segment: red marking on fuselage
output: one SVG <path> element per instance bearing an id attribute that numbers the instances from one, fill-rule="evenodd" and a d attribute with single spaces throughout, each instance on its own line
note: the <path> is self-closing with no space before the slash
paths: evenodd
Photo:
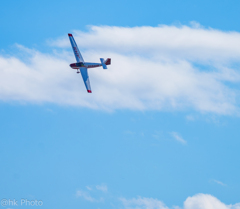
<path id="1" fill-rule="evenodd" d="M 102 65 L 89 65 L 85 67 L 89 68 L 93 68 L 101 66 Z"/>
<path id="2" fill-rule="evenodd" d="M 88 93 L 92 93 L 92 91 L 91 90 L 87 90 Z"/>

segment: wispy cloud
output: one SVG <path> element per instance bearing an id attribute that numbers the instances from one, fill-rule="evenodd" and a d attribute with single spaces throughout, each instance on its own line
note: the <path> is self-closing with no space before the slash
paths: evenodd
<path id="1" fill-rule="evenodd" d="M 107 186 L 105 185 L 98 185 L 97 184 L 96 189 L 99 190 L 103 192 L 107 192 L 108 190 Z"/>
<path id="2" fill-rule="evenodd" d="M 78 197 L 81 197 L 88 201 L 92 202 L 96 202 L 97 200 L 96 199 L 89 195 L 89 193 L 84 191 L 79 190 L 76 192 L 76 196 Z"/>
<path id="3" fill-rule="evenodd" d="M 196 118 L 192 115 L 187 115 L 186 118 L 188 121 L 194 121 L 195 119 Z"/>
<path id="4" fill-rule="evenodd" d="M 101 57 L 112 57 L 112 64 L 108 70 L 94 69 L 89 70 L 90 77 L 93 93 L 87 95 L 81 76 L 76 74 L 73 70 L 69 68 L 69 64 L 75 60 L 67 37 L 53 41 L 54 46 L 70 48 L 59 53 L 48 54 L 18 46 L 21 52 L 23 59 L 12 56 L 0 56 L 0 101 L 13 101 L 37 103 L 54 103 L 62 105 L 69 105 L 108 110 L 122 109 L 145 110 L 182 110 L 188 108 L 203 112 L 211 112 L 219 114 L 237 114 L 239 107 L 237 101 L 239 97 L 238 91 L 232 84 L 240 81 L 240 74 L 237 68 L 233 68 L 232 64 L 240 62 L 240 33 L 234 32 L 225 32 L 217 30 L 200 28 L 195 22 L 194 27 L 184 26 L 179 27 L 163 25 L 156 27 L 137 27 L 129 28 L 104 26 L 100 27 L 92 26 L 88 32 L 77 31 L 73 32 L 85 60 L 96 61 Z"/>
<path id="5" fill-rule="evenodd" d="M 120 198 L 120 200 L 126 209 L 168 209 L 168 208 L 163 202 L 156 199 L 150 198 L 139 197 L 137 198 L 130 199 Z"/>
<path id="6" fill-rule="evenodd" d="M 86 186 L 87 189 L 91 191 L 93 189 L 89 186 Z"/>
<path id="7" fill-rule="evenodd" d="M 218 184 L 222 186 L 228 186 L 222 182 L 218 180 L 212 179 L 214 180 L 210 180 L 213 182 Z"/>
<path id="8" fill-rule="evenodd" d="M 86 189 L 88 190 L 77 190 L 76 195 L 76 197 L 80 197 L 90 202 L 103 202 L 104 200 L 104 196 L 108 195 L 107 194 L 108 189 L 107 185 L 103 184 L 99 185 L 93 186 L 86 186 Z"/>
<path id="9" fill-rule="evenodd" d="M 183 144 L 187 144 L 187 141 L 182 138 L 177 132 L 171 132 L 171 134 L 174 138 L 174 139 Z"/>

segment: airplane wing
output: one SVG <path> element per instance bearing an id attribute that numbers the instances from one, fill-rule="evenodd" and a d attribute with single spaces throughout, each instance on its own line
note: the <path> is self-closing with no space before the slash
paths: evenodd
<path id="1" fill-rule="evenodd" d="M 85 85 L 88 93 L 92 93 L 91 89 L 90 82 L 88 74 L 87 68 L 83 67 L 80 67 L 80 71 Z"/>
<path id="2" fill-rule="evenodd" d="M 69 33 L 68 35 L 73 49 L 73 51 L 75 55 L 77 62 L 84 62 L 83 58 L 80 52 L 74 39 L 72 35 L 72 34 Z"/>

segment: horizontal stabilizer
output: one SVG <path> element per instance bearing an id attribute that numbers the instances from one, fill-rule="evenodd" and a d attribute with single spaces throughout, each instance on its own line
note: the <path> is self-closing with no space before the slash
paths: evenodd
<path id="1" fill-rule="evenodd" d="M 103 69 L 107 69 L 107 67 L 105 63 L 103 58 L 100 58 L 100 59 Z"/>

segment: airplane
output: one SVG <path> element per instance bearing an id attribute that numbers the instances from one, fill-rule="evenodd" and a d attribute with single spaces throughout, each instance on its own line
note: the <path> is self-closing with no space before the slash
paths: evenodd
<path id="1" fill-rule="evenodd" d="M 79 73 L 81 72 L 82 77 L 88 93 L 92 93 L 91 89 L 90 82 L 88 74 L 88 68 L 93 68 L 102 66 L 104 68 L 102 69 L 107 69 L 107 65 L 110 65 L 111 63 L 111 58 L 107 58 L 105 61 L 103 58 L 100 58 L 101 63 L 96 63 L 84 62 L 84 60 L 81 54 L 73 37 L 70 33 L 68 34 L 73 51 L 76 58 L 77 63 L 74 63 L 70 64 L 70 67 L 74 69 L 77 69 L 77 73 Z"/>

